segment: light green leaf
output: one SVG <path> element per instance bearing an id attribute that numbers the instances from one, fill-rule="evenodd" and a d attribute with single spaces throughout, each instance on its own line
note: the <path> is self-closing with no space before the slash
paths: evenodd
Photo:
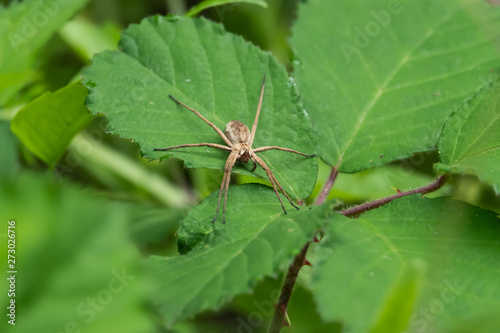
<path id="1" fill-rule="evenodd" d="M 17 271 L 15 284 L 16 326 L 8 324 L 5 311 L 0 326 L 0 332 L 86 332 L 101 333 L 115 331 L 124 333 L 153 332 L 154 326 L 144 308 L 151 285 L 138 269 L 140 255 L 129 239 L 127 226 L 130 221 L 130 210 L 122 205 L 112 204 L 92 198 L 80 189 L 31 174 L 24 174 L 19 178 L 0 181 L 0 219 L 3 223 L 0 233 L 2 251 L 5 255 L 5 260 L 0 261 L 0 268 L 4 273 L 10 270 Z M 7 268 L 7 221 L 15 221 L 15 269 Z M 2 291 L 0 302 L 6 307 L 10 301 L 7 293 Z M 0 282 L 0 290 L 5 291 L 9 289 L 5 275 Z"/>
<path id="2" fill-rule="evenodd" d="M 77 82 L 76 82 L 61 89 L 54 93 L 46 93 L 30 103 L 18 112 L 12 121 L 11 126 L 12 130 L 24 144 L 27 147 L 35 154 L 45 162 L 50 165 L 56 162 L 61 156 L 74 136 L 88 125 L 90 121 L 89 115 L 84 105 L 86 94 L 86 89 Z"/>
<path id="3" fill-rule="evenodd" d="M 258 5 L 262 7 L 267 8 L 267 3 L 263 0 L 206 0 L 192 7 L 186 14 L 186 16 L 191 17 L 195 16 L 202 11 L 209 8 L 224 5 L 233 4 L 235 7 L 241 3 L 248 3 Z"/>
<path id="4" fill-rule="evenodd" d="M 211 221 L 215 213 L 218 196 L 215 192 L 189 212 L 178 233 L 180 251 L 188 254 L 171 258 L 151 257 L 149 262 L 159 286 L 156 293 L 159 310 L 167 326 L 171 325 L 180 318 L 187 318 L 207 309 L 216 309 L 235 295 L 250 291 L 266 274 L 275 276 L 278 271 L 285 269 L 304 244 L 311 240 L 316 229 L 321 226 L 327 217 L 330 207 L 325 206 L 310 208 L 303 207 L 300 211 L 290 208 L 289 213 L 285 216 L 274 192 L 268 188 L 260 185 L 241 185 L 230 188 L 228 199 L 227 224 L 222 224 L 219 219 L 214 225 Z"/>
<path id="5" fill-rule="evenodd" d="M 460 202 L 443 198 L 429 199 L 414 195 L 398 199 L 378 209 L 365 213 L 357 219 L 333 220 L 327 228 L 325 239 L 320 242 L 319 258 L 326 258 L 313 267 L 313 286 L 319 311 L 325 320 L 339 320 L 344 322 L 346 328 L 354 332 L 401 332 L 406 328 L 406 332 L 450 332 L 446 329 L 466 327 L 477 321 L 500 328 L 496 314 L 500 304 L 500 240 L 500 221 L 494 214 Z M 483 332 L 497 332 L 489 329 L 477 330 Z"/>
<path id="6" fill-rule="evenodd" d="M 500 66 L 500 54 L 497 43 L 500 33 L 500 9 L 493 8 L 484 1 L 475 0 L 367 1 L 363 0 L 343 1 L 329 1 L 311 0 L 301 5 L 292 43 L 297 52 L 296 73 L 306 108 L 316 126 L 320 145 L 318 149 L 320 156 L 331 166 L 339 166 L 341 171 L 350 173 L 410 156 L 412 152 L 434 150 L 444 122 L 454 109 L 494 75 L 490 72 Z"/>
<path id="7" fill-rule="evenodd" d="M 476 174 L 480 179 L 493 185 L 496 192 L 500 193 L 500 80 L 484 87 L 478 94 L 468 101 L 447 120 L 438 144 L 441 162 L 445 165 L 437 165 L 438 168 L 447 172 Z"/>
<path id="8" fill-rule="evenodd" d="M 82 7 L 89 0 L 47 0 L 42 2 L 35 0 L 27 0 L 23 1 L 13 1 L 11 5 L 6 8 L 0 5 L 0 105 L 4 105 L 21 89 L 35 78 L 34 72 L 35 66 L 34 62 L 37 51 L 53 36 L 54 32 Z"/>
<path id="9" fill-rule="evenodd" d="M 286 70 L 271 54 L 262 51 L 239 37 L 224 31 L 221 25 L 202 19 L 156 16 L 144 20 L 138 25 L 133 25 L 123 33 L 121 43 L 122 52 L 110 51 L 96 55 L 93 59 L 93 64 L 84 70 L 84 81 L 89 90 L 87 104 L 93 114 L 104 113 L 109 121 L 108 132 L 137 141 L 144 157 L 152 159 L 168 156 L 184 159 L 186 167 L 222 169 L 229 152 L 206 147 L 177 149 L 165 153 L 152 149 L 192 143 L 224 143 L 215 131 L 189 110 L 178 105 L 167 96 L 172 95 L 184 103 L 196 109 L 219 128 L 223 129 L 228 121 L 237 119 L 251 128 L 256 112 L 263 78 L 266 74 L 266 85 L 262 109 L 253 147 L 273 145 L 291 148 L 307 153 L 314 153 L 315 141 L 309 118 L 303 111 L 293 83 L 289 80 Z M 311 192 L 316 178 L 317 164 L 315 159 L 278 151 L 267 151 L 261 155 L 285 189 L 296 198 L 306 198 Z M 252 163 L 236 165 L 235 172 L 251 175 Z M 264 171 L 259 168 L 254 173 L 263 178 L 267 178 Z"/>

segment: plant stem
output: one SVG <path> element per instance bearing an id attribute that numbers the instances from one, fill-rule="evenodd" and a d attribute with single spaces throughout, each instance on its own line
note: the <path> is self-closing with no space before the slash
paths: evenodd
<path id="1" fill-rule="evenodd" d="M 180 15 L 184 15 L 186 11 L 186 5 L 184 1 L 182 0 L 166 0 L 166 4 L 169 10 L 169 13 Z"/>
<path id="2" fill-rule="evenodd" d="M 328 195 L 329 194 L 338 174 L 338 169 L 337 167 L 333 167 L 328 179 L 323 188 L 317 200 L 316 201 L 315 205 L 320 205 L 324 203 Z"/>
<path id="3" fill-rule="evenodd" d="M 445 175 L 441 175 L 435 182 L 423 187 L 408 191 L 404 192 L 400 192 L 394 195 L 384 198 L 372 201 L 358 206 L 343 210 L 338 212 L 346 216 L 351 216 L 359 214 L 381 206 L 387 204 L 395 199 L 409 195 L 418 193 L 422 194 L 426 194 L 435 191 L 439 189 L 444 185 L 445 181 Z"/>
<path id="4" fill-rule="evenodd" d="M 275 310 L 272 322 L 270 328 L 269 333 L 278 333 L 284 325 L 285 321 L 286 309 L 296 280 L 300 270 L 302 266 L 306 263 L 305 259 L 308 248 L 311 242 L 307 242 L 303 247 L 301 251 L 295 258 L 293 262 L 290 266 L 286 277 L 282 287 L 281 293 L 278 300 L 277 304 L 275 306 Z"/>
<path id="5" fill-rule="evenodd" d="M 72 152 L 81 156 L 84 162 L 88 162 L 113 172 L 113 173 L 122 177 L 139 188 L 143 189 L 164 204 L 168 206 L 179 207 L 186 207 L 189 203 L 189 197 L 186 192 L 164 180 L 160 175 L 147 169 L 135 161 L 107 147 L 84 132 L 76 135 L 70 144 L 69 148 Z M 81 147 L 89 147 L 86 149 L 81 149 Z M 83 155 L 80 151 L 86 152 Z"/>

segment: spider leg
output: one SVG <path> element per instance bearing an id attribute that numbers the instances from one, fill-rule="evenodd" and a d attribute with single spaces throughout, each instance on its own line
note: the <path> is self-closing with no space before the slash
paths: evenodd
<path id="1" fill-rule="evenodd" d="M 315 154 L 305 154 L 301 152 L 289 148 L 285 148 L 277 146 L 264 146 L 262 147 L 261 147 L 253 149 L 253 150 L 255 153 L 260 152 L 271 150 L 279 150 L 293 153 L 301 155 L 307 157 L 313 157 L 317 155 Z"/>
<path id="2" fill-rule="evenodd" d="M 172 149 L 187 147 L 198 147 L 205 146 L 214 148 L 222 150 L 231 151 L 231 148 L 223 145 L 211 143 L 200 143 L 198 144 L 186 144 L 174 146 L 166 148 L 154 148 L 154 151 L 166 151 Z"/>
<path id="3" fill-rule="evenodd" d="M 218 215 L 220 204 L 222 193 L 224 189 L 224 185 L 226 180 L 227 174 L 225 170 L 224 172 L 223 178 L 222 180 L 219 195 L 217 207 L 216 213 L 212 221 L 212 223 L 215 223 L 216 220 Z"/>
<path id="4" fill-rule="evenodd" d="M 223 214 L 223 224 L 225 224 L 225 220 L 226 206 L 227 201 L 228 189 L 230 181 L 230 176 L 232 168 L 234 164 L 234 162 L 230 167 L 229 171 L 227 171 L 228 174 L 226 178 L 225 191 L 224 195 Z"/>
<path id="5" fill-rule="evenodd" d="M 224 169 L 224 174 L 220 189 L 217 207 L 216 213 L 212 222 L 215 222 L 216 218 L 217 218 L 220 207 L 221 196 L 223 191 L 225 191 L 223 210 L 223 222 L 225 225 L 225 214 L 227 198 L 227 194 L 230 180 L 231 171 L 237 159 L 238 154 L 238 150 L 233 150 L 230 154 L 226 162 Z"/>
<path id="6" fill-rule="evenodd" d="M 255 119 L 252 127 L 251 132 L 249 143 L 250 148 L 251 147 L 253 143 L 258 122 L 262 105 L 263 98 L 265 86 L 265 82 L 266 76 L 264 75 L 262 84 L 260 97 L 259 99 L 258 106 Z"/>
<path id="7" fill-rule="evenodd" d="M 188 109 L 194 113 L 200 118 L 204 121 L 216 131 L 219 135 L 226 143 L 230 148 L 233 145 L 223 132 L 215 125 L 204 117 L 196 110 L 181 102 L 175 98 L 171 95 L 169 95 L 170 98 L 178 104 Z"/>
<path id="8" fill-rule="evenodd" d="M 257 165 L 254 159 L 252 159 L 253 164 L 253 168 L 252 168 L 251 172 L 254 172 L 256 168 Z"/>
<path id="9" fill-rule="evenodd" d="M 292 206 L 298 210 L 299 210 L 299 207 L 296 206 L 288 195 L 284 190 L 281 185 L 278 181 L 270 169 L 270 173 L 274 180 L 276 184 L 277 184 L 281 191 L 285 196 L 288 200 Z"/>
<path id="10" fill-rule="evenodd" d="M 279 200 L 283 210 L 286 215 L 286 209 L 285 209 L 280 196 L 279 195 L 276 185 L 278 186 L 281 191 L 285 196 L 288 200 L 292 206 L 298 210 L 299 209 L 293 202 L 286 192 L 285 192 L 280 184 L 273 174 L 271 169 L 266 165 L 264 161 L 254 154 L 252 154 L 252 159 L 254 159 L 266 172 L 276 194 Z"/>

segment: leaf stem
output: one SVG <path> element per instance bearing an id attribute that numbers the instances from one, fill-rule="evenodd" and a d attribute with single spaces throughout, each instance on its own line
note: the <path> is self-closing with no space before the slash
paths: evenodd
<path id="1" fill-rule="evenodd" d="M 333 167 L 328 179 L 323 188 L 315 204 L 316 205 L 320 205 L 324 203 L 327 197 L 330 192 L 333 185 L 337 177 L 338 173 L 338 169 L 337 167 Z"/>
<path id="2" fill-rule="evenodd" d="M 299 273 L 301 267 L 308 263 L 305 258 L 309 246 L 311 242 L 307 242 L 303 247 L 300 252 L 295 258 L 293 262 L 289 267 L 287 275 L 283 284 L 279 298 L 277 303 L 275 306 L 275 310 L 272 322 L 270 328 L 269 333 L 278 333 L 287 321 L 285 321 L 286 315 L 286 310 L 294 285 Z"/>
<path id="3" fill-rule="evenodd" d="M 179 188 L 164 180 L 162 176 L 147 169 L 135 161 L 107 147 L 103 144 L 94 139 L 88 133 L 82 132 L 74 137 L 70 144 L 69 149 L 76 154 L 80 155 L 84 162 L 88 162 L 96 166 L 112 171 L 113 173 L 122 177 L 139 188 L 143 189 L 149 193 L 158 200 L 167 206 L 180 207 L 186 207 L 189 203 L 189 196 L 186 191 Z M 88 147 L 83 150 L 82 147 Z M 84 151 L 83 155 L 80 151 Z"/>
<path id="4" fill-rule="evenodd" d="M 166 4 L 169 10 L 169 13 L 172 13 L 178 15 L 183 15 L 186 11 L 186 6 L 183 0 L 166 0 Z"/>
<path id="5" fill-rule="evenodd" d="M 430 184 L 423 187 L 408 191 L 404 192 L 399 192 L 394 195 L 369 202 L 358 206 L 343 210 L 338 212 L 346 216 L 350 216 L 357 215 L 386 204 L 398 198 L 417 193 L 424 194 L 430 193 L 435 191 L 439 189 L 444 185 L 445 181 L 445 175 L 442 175 L 434 182 Z"/>

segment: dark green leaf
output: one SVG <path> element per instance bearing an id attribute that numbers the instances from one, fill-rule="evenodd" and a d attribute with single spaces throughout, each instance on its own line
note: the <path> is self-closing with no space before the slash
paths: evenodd
<path id="1" fill-rule="evenodd" d="M 339 166 L 342 172 L 354 172 L 410 156 L 413 152 L 434 150 L 444 121 L 458 105 L 471 96 L 478 87 L 491 80 L 491 70 L 500 67 L 500 54 L 497 43 L 500 33 L 500 10 L 490 6 L 484 1 L 473 0 L 369 1 L 362 0 L 342 1 L 329 1 L 311 0 L 300 6 L 299 18 L 295 26 L 293 41 L 300 63 L 296 65 L 298 82 L 304 97 L 305 106 L 318 130 L 320 156 L 331 166 Z"/>
<path id="2" fill-rule="evenodd" d="M 268 53 L 262 51 L 239 37 L 223 31 L 222 26 L 203 19 L 193 19 L 157 16 L 143 20 L 140 25 L 133 25 L 122 34 L 121 51 L 104 52 L 95 56 L 92 64 L 84 71 L 84 81 L 89 90 L 87 104 L 93 114 L 105 113 L 109 121 L 108 131 L 121 137 L 130 138 L 138 142 L 144 157 L 154 159 L 165 156 L 164 152 L 154 152 L 153 148 L 163 148 L 176 145 L 203 142 L 224 143 L 215 131 L 190 111 L 178 105 L 168 97 L 170 94 L 198 111 L 222 130 L 229 120 L 239 120 L 251 127 L 257 108 L 263 76 L 266 75 L 266 86 L 262 109 L 254 146 L 276 145 L 310 153 L 314 152 L 314 134 L 308 117 L 303 111 L 294 86 L 288 77 L 286 70 Z M 297 198 L 304 198 L 311 192 L 316 178 L 317 163 L 315 159 L 278 151 L 269 151 L 260 155 L 273 170 L 285 189 Z M 171 151 L 168 155 L 185 160 L 186 167 L 222 168 L 229 153 L 211 148 L 185 148 Z M 253 165 L 236 167 L 235 172 L 248 174 Z M 258 169 L 255 174 L 267 179 L 263 170 Z"/>

